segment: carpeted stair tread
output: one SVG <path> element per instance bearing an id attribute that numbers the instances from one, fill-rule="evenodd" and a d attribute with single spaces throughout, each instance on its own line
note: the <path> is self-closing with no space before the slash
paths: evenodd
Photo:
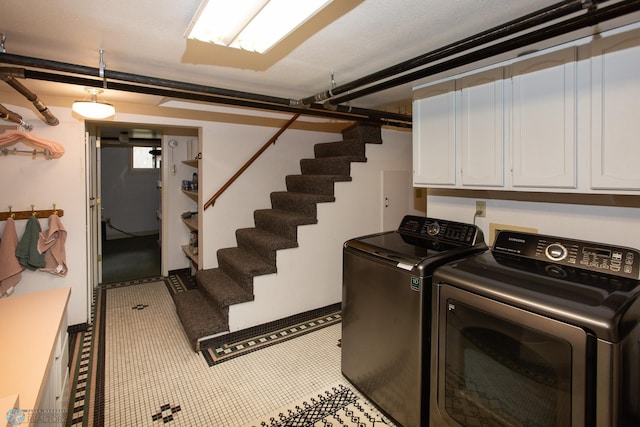
<path id="1" fill-rule="evenodd" d="M 347 157 L 325 157 L 327 158 L 309 159 L 301 159 L 300 164 L 301 170 L 303 175 L 346 175 L 350 176 L 351 166 L 351 162 L 356 161 L 366 162 L 366 158 L 361 158 L 357 160 Z"/>
<path id="2" fill-rule="evenodd" d="M 309 174 L 305 175 L 289 175 L 285 177 L 287 191 L 306 193 L 328 195 L 333 196 L 334 194 L 335 182 L 349 182 L 353 180 L 350 175 L 314 175 Z"/>
<path id="3" fill-rule="evenodd" d="M 239 247 L 232 247 L 217 250 L 217 255 L 219 266 L 225 273 L 234 278 L 238 284 L 244 287 L 249 291 L 252 291 L 252 280 L 255 276 L 274 273 L 277 271 L 275 263 L 271 263 L 251 252 Z"/>
<path id="4" fill-rule="evenodd" d="M 197 289 L 175 293 L 174 299 L 176 310 L 190 343 L 196 352 L 199 350 L 198 339 L 226 332 L 229 330 L 228 322 L 220 311 Z"/>
<path id="5" fill-rule="evenodd" d="M 298 247 L 297 241 L 288 239 L 280 235 L 258 228 L 245 228 L 236 230 L 236 238 L 239 247 L 254 252 L 267 261 L 275 264 L 276 260 L 276 251 L 282 249 L 286 249 Z"/>
<path id="6" fill-rule="evenodd" d="M 254 300 L 254 295 L 246 290 L 219 268 L 211 268 L 213 269 L 199 270 L 196 273 L 196 279 L 199 290 L 216 304 L 220 308 L 228 307 L 230 305 Z"/>
<path id="7" fill-rule="evenodd" d="M 343 139 L 347 140 L 350 139 L 354 139 L 371 144 L 382 144 L 381 127 L 379 124 L 373 123 L 358 122 L 347 128 L 342 131 Z"/>
<path id="8" fill-rule="evenodd" d="M 254 211 L 254 220 L 256 227 L 282 236 L 287 239 L 297 241 L 297 226 L 302 225 L 317 224 L 317 218 L 307 216 L 294 212 L 275 209 L 262 209 Z"/>
<path id="9" fill-rule="evenodd" d="M 314 159 L 300 159 L 301 175 L 290 175 L 286 177 L 286 192 L 279 191 L 271 193 L 271 209 L 254 210 L 255 227 L 236 230 L 237 247 L 218 249 L 217 254 L 218 268 L 200 270 L 195 274 L 198 288 L 178 293 L 174 296 L 177 311 L 191 345 L 199 352 L 199 339 L 229 332 L 229 306 L 254 300 L 253 287 L 253 277 L 277 272 L 277 250 L 298 247 L 297 234 L 298 226 L 317 224 L 317 203 L 335 202 L 335 183 L 351 181 L 351 162 L 367 162 L 365 143 L 382 143 L 381 125 L 372 123 L 357 123 L 342 132 L 343 140 L 314 145 Z"/>
<path id="10" fill-rule="evenodd" d="M 274 192 L 270 195 L 272 207 L 274 209 L 297 212 L 310 217 L 317 217 L 317 203 L 335 202 L 335 197 L 331 196 L 305 193 L 299 193 L 287 191 L 282 191 L 280 192 Z"/>
<path id="11" fill-rule="evenodd" d="M 359 159 L 365 158 L 365 143 L 355 139 L 347 140 L 334 142 L 317 144 L 314 147 L 314 152 L 315 158 L 340 157 L 358 158 Z"/>

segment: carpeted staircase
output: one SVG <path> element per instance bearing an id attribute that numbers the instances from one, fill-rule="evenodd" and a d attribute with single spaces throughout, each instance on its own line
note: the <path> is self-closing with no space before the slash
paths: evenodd
<path id="1" fill-rule="evenodd" d="M 297 226 L 317 223 L 317 203 L 334 202 L 334 182 L 351 181 L 350 171 L 352 162 L 366 162 L 365 143 L 382 143 L 380 125 L 364 123 L 354 125 L 344 130 L 342 141 L 314 145 L 315 158 L 300 160 L 301 175 L 286 175 L 286 191 L 271 193 L 272 209 L 261 209 L 254 212 L 255 227 L 236 230 L 237 247 L 219 249 L 217 253 L 218 268 L 196 271 L 197 289 L 176 293 L 174 297 L 177 312 L 187 336 L 195 351 L 199 351 L 200 341 L 229 331 L 229 305 L 254 301 L 253 288 L 253 277 L 276 272 L 276 253 L 279 249 L 297 248 Z"/>

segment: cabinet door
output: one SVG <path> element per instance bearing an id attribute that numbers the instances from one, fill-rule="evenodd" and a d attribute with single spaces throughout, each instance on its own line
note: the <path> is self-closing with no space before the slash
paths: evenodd
<path id="1" fill-rule="evenodd" d="M 462 150 L 461 179 L 463 186 L 504 186 L 504 134 L 503 67 L 459 79 L 457 84 L 459 89 L 461 102 L 459 126 L 460 136 L 458 142 Z"/>
<path id="2" fill-rule="evenodd" d="M 576 48 L 570 48 L 517 62 L 512 65 L 512 83 L 513 87 L 512 104 L 512 151 L 512 183 L 514 187 L 563 188 L 576 188 Z"/>
<path id="3" fill-rule="evenodd" d="M 640 31 L 633 31 L 628 33 L 600 39 L 593 42 L 592 49 L 592 110 L 591 185 L 593 189 L 607 189 L 640 190 L 640 144 L 638 140 L 640 133 L 640 118 L 637 114 L 640 110 Z"/>
<path id="4" fill-rule="evenodd" d="M 418 186 L 431 185 L 455 185 L 456 181 L 455 166 L 455 82 L 452 81 L 417 90 L 415 96 L 420 98 L 413 101 L 413 173 L 414 185 Z"/>

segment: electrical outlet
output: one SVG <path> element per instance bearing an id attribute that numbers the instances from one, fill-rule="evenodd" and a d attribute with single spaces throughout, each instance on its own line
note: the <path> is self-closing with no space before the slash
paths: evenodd
<path id="1" fill-rule="evenodd" d="M 486 217 L 486 202 L 484 201 L 476 201 L 476 216 L 479 217 Z"/>

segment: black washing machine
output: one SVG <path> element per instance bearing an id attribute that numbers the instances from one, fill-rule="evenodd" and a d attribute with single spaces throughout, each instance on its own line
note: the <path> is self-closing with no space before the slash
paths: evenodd
<path id="1" fill-rule="evenodd" d="M 478 425 L 504 426 L 512 425 L 559 426 L 617 426 L 640 425 L 640 251 L 630 248 L 545 235 L 505 231 L 498 234 L 493 250 L 441 267 L 434 274 L 430 415 L 431 425 L 473 426 Z"/>
<path id="2" fill-rule="evenodd" d="M 397 231 L 384 232 L 352 239 L 344 243 L 343 258 L 342 338 L 342 357 L 341 366 L 344 376 L 384 412 L 404 427 L 420 427 L 428 421 L 430 325 L 431 313 L 431 280 L 434 269 L 443 264 L 487 249 L 480 229 L 473 225 L 438 219 L 405 215 Z"/>

